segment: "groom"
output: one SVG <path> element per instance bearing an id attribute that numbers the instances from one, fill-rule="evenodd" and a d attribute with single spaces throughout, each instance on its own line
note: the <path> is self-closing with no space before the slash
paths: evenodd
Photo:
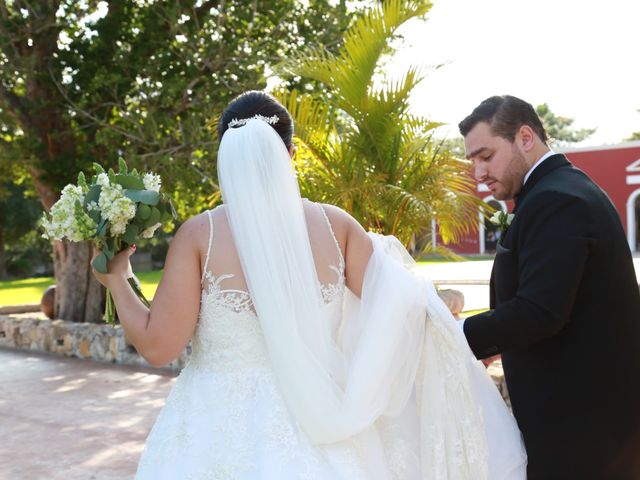
<path id="1" fill-rule="evenodd" d="M 640 296 L 630 252 L 619 216 L 606 194 L 583 172 L 575 168 L 564 156 L 549 150 L 545 131 L 531 104 L 511 96 L 494 96 L 484 101 L 458 125 L 464 138 L 467 157 L 474 161 L 476 180 L 487 185 L 497 200 L 515 199 L 515 216 L 504 232 L 498 247 L 491 278 L 491 311 L 466 318 L 463 328 L 471 349 L 478 358 L 486 358 L 500 353 L 515 416 L 523 435 L 529 458 L 528 480 L 640 480 Z"/>

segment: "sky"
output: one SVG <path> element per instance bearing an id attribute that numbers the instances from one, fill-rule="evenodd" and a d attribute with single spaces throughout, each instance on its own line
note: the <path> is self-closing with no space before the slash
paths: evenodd
<path id="1" fill-rule="evenodd" d="M 640 131 L 640 8 L 638 0 L 529 0 L 435 0 L 426 22 L 413 20 L 405 25 L 400 32 L 406 39 L 388 65 L 387 73 L 392 77 L 417 64 L 423 66 L 427 76 L 414 90 L 411 100 L 412 112 L 448 124 L 437 132 L 441 136 L 454 137 L 458 135 L 457 124 L 484 99 L 493 95 L 510 94 L 522 98 L 535 106 L 546 102 L 556 115 L 573 118 L 575 128 L 597 128 L 596 133 L 578 146 L 590 146 L 619 143 L 633 132 Z"/>

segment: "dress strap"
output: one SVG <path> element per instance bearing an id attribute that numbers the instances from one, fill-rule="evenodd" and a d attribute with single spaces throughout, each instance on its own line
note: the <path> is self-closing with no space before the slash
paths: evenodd
<path id="1" fill-rule="evenodd" d="M 212 211 L 208 209 L 207 214 L 209 222 L 209 236 L 207 252 L 203 268 L 201 280 L 201 285 L 204 281 L 207 270 L 211 251 L 211 249 L 214 233 L 214 228 L 213 224 Z"/>
<path id="2" fill-rule="evenodd" d="M 324 208 L 322 204 L 318 203 L 318 205 L 326 221 L 327 225 L 335 244 L 337 250 L 339 261 L 339 265 L 340 273 L 343 274 L 345 267 L 345 262 L 342 251 L 329 219 Z"/>

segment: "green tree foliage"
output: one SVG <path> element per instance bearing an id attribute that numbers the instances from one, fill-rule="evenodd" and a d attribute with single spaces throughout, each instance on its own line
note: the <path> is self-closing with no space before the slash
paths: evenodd
<path id="1" fill-rule="evenodd" d="M 36 223 L 42 212 L 42 208 L 37 200 L 32 197 L 26 196 L 27 192 L 25 187 L 11 182 L 5 182 L 0 188 L 0 278 L 7 278 L 7 246 L 14 246 L 18 243 L 24 240 L 24 236 L 33 230 Z"/>
<path id="2" fill-rule="evenodd" d="M 567 145 L 583 141 L 592 135 L 597 130 L 594 128 L 577 129 L 573 126 L 574 119 L 556 115 L 550 109 L 547 103 L 536 106 L 536 111 L 543 123 L 551 142 L 561 145 Z"/>
<path id="3" fill-rule="evenodd" d="M 411 68 L 399 79 L 380 86 L 374 80 L 383 55 L 391 51 L 391 43 L 399 27 L 409 20 L 423 17 L 431 7 L 431 1 L 387 0 L 373 7 L 357 19 L 345 35 L 342 47 L 334 54 L 320 47 L 310 49 L 292 58 L 281 67 L 282 72 L 314 80 L 324 85 L 329 93 L 324 97 L 293 90 L 279 94 L 291 112 L 296 124 L 297 161 L 303 193 L 311 199 L 339 205 L 350 213 L 368 229 L 396 236 L 409 247 L 416 241 L 416 235 L 430 228 L 433 215 L 437 220 L 440 233 L 445 242 L 453 241 L 476 226 L 478 201 L 473 192 L 474 183 L 468 174 L 469 165 L 455 157 L 431 136 L 439 123 L 409 114 L 409 97 L 412 90 L 423 78 L 417 68 Z"/>
<path id="4" fill-rule="evenodd" d="M 628 141 L 640 141 L 640 131 L 638 131 L 633 133 L 630 136 L 624 140 Z M 640 113 L 640 110 L 638 110 L 638 113 Z"/>
<path id="5" fill-rule="evenodd" d="M 62 186 L 74 180 L 80 170 L 89 173 L 92 162 L 113 167 L 122 155 L 135 167 L 154 170 L 163 176 L 167 190 L 174 191 L 179 214 L 185 217 L 218 200 L 214 163 L 216 140 L 208 124 L 230 99 L 244 90 L 264 87 L 268 67 L 301 49 L 309 40 L 333 46 L 350 19 L 344 1 L 313 0 L 303 3 L 295 0 L 246 2 L 241 0 L 154 1 L 148 0 L 15 0 L 0 2 L 0 162 L 25 165 L 43 208 L 51 208 Z M 100 316 L 99 300 L 87 305 L 100 289 L 87 273 L 91 252 L 88 245 L 53 245 L 56 271 L 58 314 L 69 320 L 95 319 Z"/>

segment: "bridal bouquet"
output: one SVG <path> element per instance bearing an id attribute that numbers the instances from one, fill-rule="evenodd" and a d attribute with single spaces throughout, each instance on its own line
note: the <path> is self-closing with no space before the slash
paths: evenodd
<path id="1" fill-rule="evenodd" d="M 160 193 L 161 181 L 160 176 L 150 172 L 141 174 L 134 169 L 129 172 L 125 161 L 120 158 L 118 174 L 110 168 L 107 173 L 100 165 L 94 163 L 95 173 L 89 184 L 82 172 L 78 175 L 77 185 L 69 184 L 63 188 L 60 199 L 52 206 L 49 215 L 43 214 L 42 225 L 45 232 L 43 236 L 47 239 L 73 242 L 90 241 L 102 252 L 91 263 L 97 272 L 107 273 L 107 263 L 114 255 L 137 242 L 139 238 L 151 238 L 159 227 L 165 222 L 176 218 L 176 214 L 168 195 Z M 105 317 L 106 323 L 115 323 L 115 310 L 111 293 L 107 290 Z M 135 278 L 130 278 L 129 282 L 140 299 L 149 307 L 149 302 L 144 296 Z"/>

